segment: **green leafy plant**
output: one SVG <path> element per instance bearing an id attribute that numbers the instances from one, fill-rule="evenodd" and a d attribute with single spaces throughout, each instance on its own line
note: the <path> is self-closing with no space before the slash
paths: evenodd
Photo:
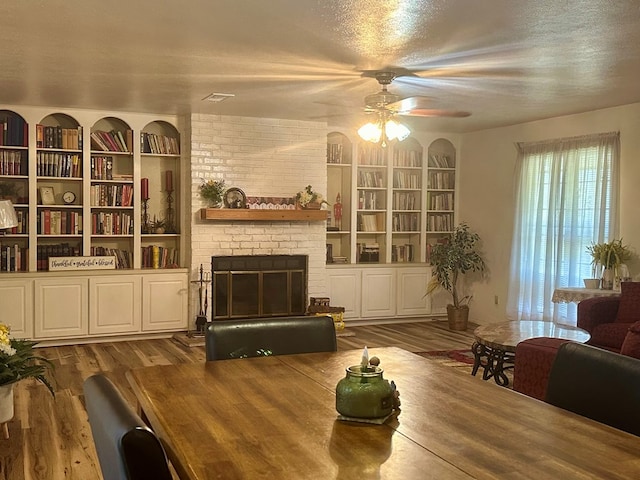
<path id="1" fill-rule="evenodd" d="M 0 323 L 0 385 L 6 385 L 14 383 L 27 378 L 33 378 L 45 385 L 54 397 L 55 393 L 47 377 L 47 373 L 53 370 L 53 365 L 49 360 L 34 353 L 34 346 L 38 343 L 33 341 L 13 339 L 10 336 L 10 327 L 4 324 Z"/>
<path id="2" fill-rule="evenodd" d="M 595 277 L 597 266 L 601 266 L 604 268 L 615 269 L 631 257 L 631 252 L 628 246 L 622 244 L 622 239 L 621 239 L 603 243 L 593 243 L 587 247 L 587 251 L 592 257 L 592 268 Z"/>
<path id="3" fill-rule="evenodd" d="M 432 293 L 440 287 L 452 294 L 453 306 L 457 308 L 468 303 L 471 298 L 470 296 L 459 297 L 458 284 L 459 276 L 471 271 L 484 271 L 485 267 L 484 261 L 477 250 L 477 245 L 480 239 L 477 233 L 471 232 L 467 223 L 460 223 L 450 235 L 446 242 L 434 246 L 430 255 L 430 259 L 433 270 L 433 276 L 427 287 L 427 295 Z"/>
<path id="4" fill-rule="evenodd" d="M 199 190 L 200 196 L 208 202 L 212 204 L 218 204 L 222 202 L 224 192 L 226 186 L 225 182 L 222 178 L 221 180 L 211 180 L 205 181 L 200 185 Z"/>

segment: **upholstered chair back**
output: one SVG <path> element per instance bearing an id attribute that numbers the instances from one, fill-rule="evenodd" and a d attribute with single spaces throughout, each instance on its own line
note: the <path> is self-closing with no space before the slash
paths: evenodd
<path id="1" fill-rule="evenodd" d="M 337 344 L 334 324 L 332 316 L 296 316 L 293 317 L 241 319 L 235 320 L 220 320 L 207 323 L 205 333 L 206 357 L 207 361 L 224 359 L 302 353 L 323 352 L 337 351 Z"/>
<path id="2" fill-rule="evenodd" d="M 549 403 L 597 421 L 640 436 L 640 360 L 588 345 L 570 342 L 560 346 L 550 372 L 545 401 Z"/>
<path id="3" fill-rule="evenodd" d="M 123 397 L 117 388 L 106 376 L 100 374 L 92 376 L 85 380 L 83 387 L 89 421 L 104 480 L 172 480 L 164 449 L 155 434 L 148 428 Z"/>

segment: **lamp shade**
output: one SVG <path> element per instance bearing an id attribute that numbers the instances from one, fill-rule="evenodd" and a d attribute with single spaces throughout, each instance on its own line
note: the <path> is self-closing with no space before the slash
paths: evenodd
<path id="1" fill-rule="evenodd" d="M 11 201 L 9 200 L 0 200 L 0 229 L 12 228 L 18 225 L 18 221 L 17 217 L 16 212 Z"/>

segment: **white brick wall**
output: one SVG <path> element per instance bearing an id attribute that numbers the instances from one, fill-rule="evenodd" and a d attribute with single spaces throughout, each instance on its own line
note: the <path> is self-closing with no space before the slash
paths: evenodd
<path id="1" fill-rule="evenodd" d="M 310 183 L 317 192 L 326 193 L 326 142 L 327 128 L 324 123 L 274 119 L 195 114 L 191 118 L 191 233 L 190 242 L 192 271 L 197 272 L 202 264 L 209 271 L 211 255 L 302 254 L 309 256 L 309 296 L 322 296 L 326 294 L 325 267 L 325 244 L 326 226 L 321 222 L 215 222 L 199 220 L 199 210 L 206 205 L 199 197 L 198 188 L 203 180 L 224 179 L 228 187 L 239 187 L 249 196 L 274 197 L 291 197 Z"/>

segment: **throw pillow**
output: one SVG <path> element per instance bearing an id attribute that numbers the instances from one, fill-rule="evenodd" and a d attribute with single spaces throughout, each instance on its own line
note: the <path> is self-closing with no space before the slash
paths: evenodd
<path id="1" fill-rule="evenodd" d="M 633 323 L 640 320 L 640 282 L 621 282 L 621 293 L 619 306 L 616 319 L 615 321 L 619 323 Z"/>
<path id="2" fill-rule="evenodd" d="M 629 356 L 640 359 L 640 321 L 635 323 L 630 327 L 628 332 L 622 345 L 620 353 Z"/>

